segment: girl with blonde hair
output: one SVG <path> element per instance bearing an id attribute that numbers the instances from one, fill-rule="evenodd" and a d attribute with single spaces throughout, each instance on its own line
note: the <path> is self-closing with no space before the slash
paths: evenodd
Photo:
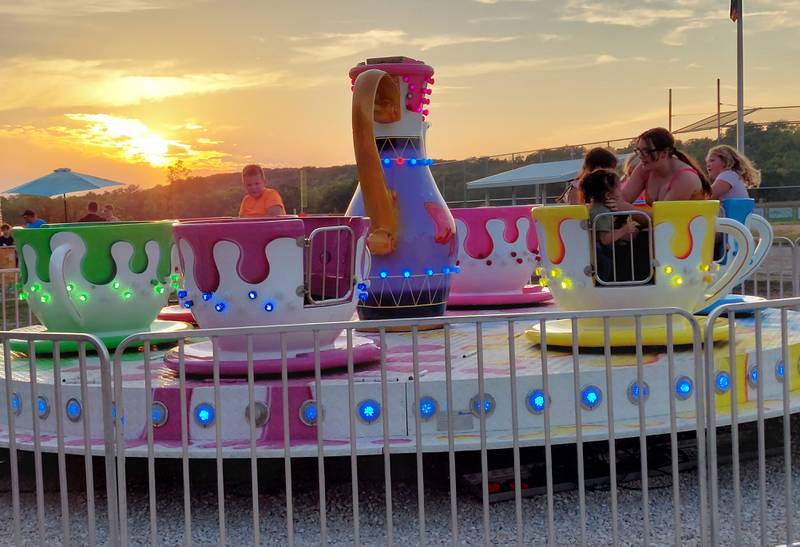
<path id="1" fill-rule="evenodd" d="M 732 198 L 745 198 L 749 197 L 747 189 L 760 185 L 761 177 L 760 172 L 754 167 L 748 158 L 741 154 L 733 147 L 726 145 L 719 145 L 710 149 L 706 158 L 706 167 L 710 177 L 713 181 L 710 198 L 721 200 Z"/>

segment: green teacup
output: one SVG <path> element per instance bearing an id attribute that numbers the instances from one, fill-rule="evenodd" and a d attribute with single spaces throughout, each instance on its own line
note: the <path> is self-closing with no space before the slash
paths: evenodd
<path id="1" fill-rule="evenodd" d="M 148 331 L 159 312 L 167 302 L 171 289 L 173 239 L 170 221 L 143 222 L 56 224 L 35 228 L 14 228 L 13 233 L 18 249 L 20 272 L 19 298 L 28 301 L 30 308 L 48 331 L 89 333 L 96 335 L 105 341 L 109 338 L 120 338 L 136 332 Z"/>

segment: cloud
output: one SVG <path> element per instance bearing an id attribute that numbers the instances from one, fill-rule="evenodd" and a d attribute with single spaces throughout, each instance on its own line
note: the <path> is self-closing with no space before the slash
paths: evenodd
<path id="1" fill-rule="evenodd" d="M 603 24 L 641 28 L 650 26 L 665 20 L 678 20 L 691 18 L 695 12 L 679 3 L 667 0 L 613 0 L 609 1 L 587 0 L 567 0 L 561 20 L 582 22 L 593 24 Z"/>
<path id="2" fill-rule="evenodd" d="M 530 16 L 524 15 L 496 15 L 494 16 L 488 16 L 473 18 L 468 20 L 468 23 L 473 24 L 485 23 L 490 22 L 496 22 L 519 21 L 528 20 Z"/>
<path id="3" fill-rule="evenodd" d="M 116 0 L 112 1 L 102 0 L 4 0 L 0 4 L 0 15 L 5 15 L 27 17 L 74 17 L 97 14 L 124 13 L 164 9 L 168 9 L 189 3 L 188 1 L 146 0 Z"/>
<path id="4" fill-rule="evenodd" d="M 663 44 L 674 46 L 681 46 L 686 43 L 687 35 L 689 32 L 706 28 L 710 25 L 710 22 L 706 20 L 694 20 L 682 25 L 678 26 L 666 34 L 661 40 Z"/>
<path id="5" fill-rule="evenodd" d="M 0 126 L 0 135 L 24 140 L 46 147 L 65 147 L 92 155 L 101 156 L 131 164 L 149 165 L 158 168 L 165 167 L 181 159 L 189 169 L 212 171 L 230 169 L 233 158 L 230 153 L 217 149 L 216 145 L 223 144 L 221 140 L 195 136 L 192 130 L 183 130 L 181 137 L 167 138 L 140 120 L 99 113 L 71 113 L 65 115 L 65 123 L 43 127 L 29 125 L 10 125 Z M 186 126 L 199 126 L 193 121 Z"/>
<path id="6" fill-rule="evenodd" d="M 558 34 L 543 33 L 538 35 L 538 39 L 543 42 L 547 43 L 548 42 L 557 42 L 565 40 L 566 36 Z"/>
<path id="7" fill-rule="evenodd" d="M 504 60 L 468 63 L 455 65 L 440 66 L 437 71 L 441 79 L 460 77 L 471 77 L 502 72 L 538 70 L 549 71 L 569 71 L 641 59 L 641 57 L 629 59 L 618 58 L 612 55 L 602 54 L 595 56 L 575 56 L 571 57 Z"/>
<path id="8" fill-rule="evenodd" d="M 264 86 L 294 85 L 284 72 L 265 72 L 253 70 L 242 70 L 231 72 L 181 73 L 173 68 L 166 70 L 168 63 L 148 68 L 133 68 L 126 60 L 85 60 L 58 58 L 35 58 L 17 57 L 9 60 L 0 67 L 0 81 L 5 82 L 0 88 L 0 111 L 26 107 L 37 108 L 59 108 L 90 105 L 94 107 L 134 105 L 149 101 L 156 101 L 179 96 L 215 93 Z"/>
<path id="9" fill-rule="evenodd" d="M 537 0 L 472 0 L 475 2 L 481 4 L 489 5 L 493 5 L 501 3 L 531 3 L 539 1 Z"/>
<path id="10" fill-rule="evenodd" d="M 486 43 L 504 43 L 517 40 L 518 36 L 480 36 L 440 34 L 423 37 L 410 38 L 405 31 L 385 29 L 373 29 L 357 33 L 323 33 L 311 35 L 293 36 L 288 39 L 297 45 L 291 48 L 302 56 L 300 60 L 316 62 L 321 62 L 346 57 L 350 57 L 364 51 L 380 49 L 389 46 L 411 46 L 424 51 L 445 46 Z"/>

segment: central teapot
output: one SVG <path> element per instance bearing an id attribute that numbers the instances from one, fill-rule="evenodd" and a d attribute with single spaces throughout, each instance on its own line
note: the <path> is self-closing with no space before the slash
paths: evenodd
<path id="1" fill-rule="evenodd" d="M 444 314 L 452 274 L 457 272 L 455 226 L 454 220 L 430 173 L 431 159 L 427 156 L 425 144 L 429 98 L 434 81 L 432 68 L 422 62 L 404 57 L 367 59 L 349 71 L 353 86 L 352 115 L 354 149 L 360 183 L 345 214 L 371 217 L 372 223 L 368 239 L 368 248 L 372 256 L 372 264 L 366 289 L 361 293 L 358 310 L 361 320 L 436 316 Z"/>

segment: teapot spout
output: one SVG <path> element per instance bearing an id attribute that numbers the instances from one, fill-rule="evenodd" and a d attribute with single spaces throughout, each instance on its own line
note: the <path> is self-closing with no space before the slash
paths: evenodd
<path id="1" fill-rule="evenodd" d="M 359 74 L 354 84 L 352 108 L 352 120 L 354 147 L 358 175 L 366 213 L 372 220 L 371 229 L 367 239 L 367 244 L 371 253 L 380 256 L 392 253 L 396 247 L 396 235 L 398 228 L 398 213 L 394 197 L 386 185 L 380 156 L 375 141 L 374 123 L 391 123 L 400 121 L 402 115 L 401 111 L 400 86 L 394 78 L 382 70 L 371 69 Z"/>

